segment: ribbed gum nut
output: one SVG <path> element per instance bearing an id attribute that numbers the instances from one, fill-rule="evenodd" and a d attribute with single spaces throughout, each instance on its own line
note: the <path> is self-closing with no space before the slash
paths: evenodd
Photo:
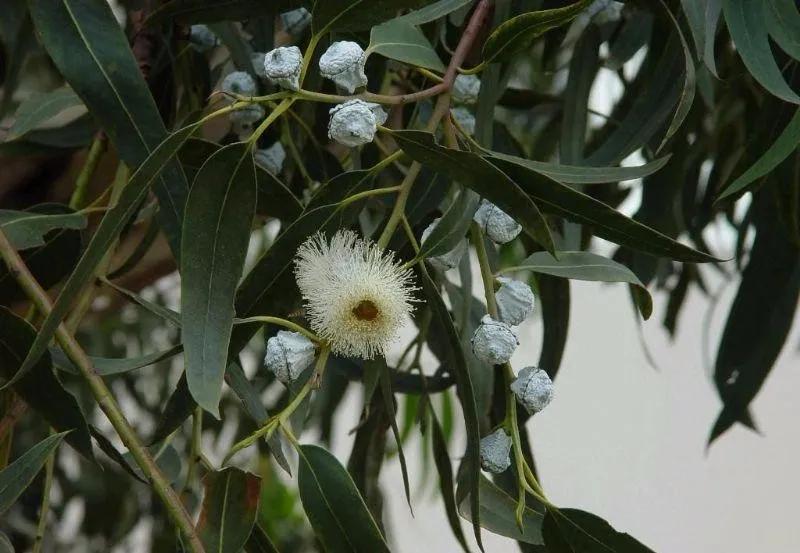
<path id="1" fill-rule="evenodd" d="M 265 113 L 265 109 L 259 104 L 249 104 L 230 113 L 229 117 L 232 122 L 247 125 L 251 125 L 264 117 Z"/>
<path id="2" fill-rule="evenodd" d="M 282 330 L 268 340 L 265 358 L 265 366 L 278 380 L 287 385 L 296 380 L 304 370 L 313 363 L 315 355 L 315 347 L 312 341 L 301 333 Z"/>
<path id="3" fill-rule="evenodd" d="M 510 452 L 512 445 L 512 441 L 509 435 L 501 427 L 492 433 L 484 437 L 480 441 L 480 461 L 482 469 L 491 473 L 498 474 L 507 470 L 511 463 L 510 456 Z"/>
<path id="4" fill-rule="evenodd" d="M 281 13 L 280 16 L 284 29 L 287 33 L 294 35 L 301 33 L 311 22 L 311 13 L 305 8 L 300 8 L 286 12 Z"/>
<path id="5" fill-rule="evenodd" d="M 221 86 L 221 90 L 226 93 L 236 94 L 243 96 L 254 96 L 257 90 L 257 86 L 255 81 L 249 73 L 242 71 L 236 71 L 227 75 L 223 80 Z"/>
<path id="6" fill-rule="evenodd" d="M 330 118 L 328 128 L 328 134 L 329 138 L 349 147 L 354 147 L 369 143 L 373 140 L 378 123 L 370 104 L 361 100 L 355 99 L 338 105 L 330 110 Z"/>
<path id="7" fill-rule="evenodd" d="M 508 362 L 513 354 L 518 344 L 517 337 L 509 324 L 492 319 L 488 314 L 482 318 L 481 323 L 475 331 L 471 340 L 473 353 L 478 359 L 491 365 L 498 365 Z"/>
<path id="8" fill-rule="evenodd" d="M 454 80 L 452 93 L 453 99 L 457 102 L 467 104 L 472 104 L 477 102 L 481 85 L 480 79 L 473 75 L 458 75 Z"/>
<path id="9" fill-rule="evenodd" d="M 196 50 L 200 52 L 204 52 L 209 50 L 218 44 L 218 40 L 215 34 L 205 25 L 199 24 L 195 25 L 192 25 L 190 29 L 189 41 Z"/>
<path id="10" fill-rule="evenodd" d="M 504 244 L 511 241 L 518 236 L 522 229 L 521 225 L 498 207 L 490 202 L 483 200 L 474 215 L 474 220 L 491 240 L 498 244 Z"/>
<path id="11" fill-rule="evenodd" d="M 282 170 L 284 162 L 286 158 L 286 153 L 284 148 L 280 142 L 276 142 L 271 146 L 264 149 L 259 149 L 255 151 L 254 156 L 255 163 L 273 175 L 277 175 Z"/>
<path id="12" fill-rule="evenodd" d="M 296 46 L 280 47 L 267 53 L 264 58 L 263 62 L 264 74 L 270 81 L 283 88 L 295 91 L 299 89 L 299 79 L 302 69 L 302 61 L 303 57 L 300 49 Z"/>
<path id="13" fill-rule="evenodd" d="M 533 414 L 542 410 L 551 402 L 553 395 L 553 383 L 546 371 L 535 367 L 527 367 L 522 369 L 515 380 L 511 383 L 510 388 L 516 397 L 518 402 L 525 408 L 528 413 Z"/>
<path id="14" fill-rule="evenodd" d="M 475 133 L 476 121 L 475 117 L 469 109 L 462 106 L 451 109 L 451 114 L 453 118 L 458 124 L 467 134 L 472 135 Z"/>
<path id="15" fill-rule="evenodd" d="M 333 80 L 335 84 L 344 89 L 349 93 L 353 93 L 355 89 L 367 85 L 367 77 L 364 71 L 364 67 L 366 60 L 366 54 L 357 43 L 349 41 L 339 41 L 333 43 L 320 58 L 319 63 L 320 72 L 323 77 Z"/>
<path id="16" fill-rule="evenodd" d="M 527 283 L 499 276 L 497 280 L 501 283 L 500 288 L 496 291 L 495 296 L 500 320 L 512 326 L 516 326 L 522 323 L 533 311 L 535 300 L 534 295 L 530 287 Z"/>
<path id="17" fill-rule="evenodd" d="M 428 261 L 433 265 L 443 271 L 452 269 L 458 266 L 462 258 L 468 249 L 468 243 L 466 238 L 459 242 L 457 246 L 448 252 L 439 256 L 428 258 Z M 421 239 L 421 243 L 425 242 L 440 220 L 438 217 L 424 230 Z"/>

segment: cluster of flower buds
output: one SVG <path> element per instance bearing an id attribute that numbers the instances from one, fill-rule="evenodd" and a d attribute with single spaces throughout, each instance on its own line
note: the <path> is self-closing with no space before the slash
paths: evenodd
<path id="1" fill-rule="evenodd" d="M 434 266 L 443 271 L 452 269 L 458 266 L 463 256 L 468 250 L 468 240 L 464 238 L 451 250 L 441 255 L 428 258 L 428 261 Z M 437 218 L 424 230 L 421 238 L 422 243 L 424 243 L 439 223 L 440 218 Z"/>
<path id="2" fill-rule="evenodd" d="M 483 470 L 496 474 L 504 472 L 511 465 L 510 454 L 512 443 L 511 438 L 503 428 L 498 428 L 492 433 L 484 437 L 480 441 L 480 462 Z"/>
<path id="3" fill-rule="evenodd" d="M 356 89 L 367 85 L 367 77 L 364 71 L 366 60 L 366 53 L 357 43 L 350 41 L 339 41 L 333 43 L 320 58 L 319 63 L 320 72 L 323 77 L 331 80 L 349 93 L 353 93 Z"/>
<path id="4" fill-rule="evenodd" d="M 283 88 L 296 91 L 301 87 L 299 81 L 302 70 L 302 63 L 303 57 L 300 49 L 296 46 L 280 47 L 269 52 L 264 56 L 262 65 L 263 67 L 264 76 L 273 83 Z"/>
<path id="5" fill-rule="evenodd" d="M 495 205 L 483 199 L 474 216 L 474 220 L 491 240 L 498 244 L 505 244 L 516 238 L 520 233 L 522 229 L 521 225 L 505 212 Z"/>
<path id="6" fill-rule="evenodd" d="M 276 175 L 281 172 L 286 156 L 286 151 L 280 142 L 275 142 L 273 145 L 263 149 L 259 149 L 255 151 L 254 156 L 255 163 L 271 174 Z"/>
<path id="7" fill-rule="evenodd" d="M 282 330 L 268 340 L 265 358 L 265 366 L 281 382 L 287 385 L 294 381 L 313 363 L 315 356 L 315 345 L 310 339 L 301 333 Z"/>
<path id="8" fill-rule="evenodd" d="M 330 139 L 349 147 L 355 147 L 372 142 L 378 126 L 386 122 L 387 114 L 379 104 L 370 103 L 357 99 L 353 99 L 338 105 L 330 110 L 330 118 L 328 126 L 328 135 Z"/>
<path id="9" fill-rule="evenodd" d="M 290 34 L 297 35 L 303 32 L 311 22 L 311 13 L 305 8 L 299 8 L 297 9 L 286 12 L 280 14 L 281 21 L 285 31 Z"/>

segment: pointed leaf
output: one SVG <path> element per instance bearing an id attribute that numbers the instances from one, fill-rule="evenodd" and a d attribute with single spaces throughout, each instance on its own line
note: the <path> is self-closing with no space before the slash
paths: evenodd
<path id="1" fill-rule="evenodd" d="M 86 109 L 78 96 L 69 87 L 61 87 L 50 92 L 33 94 L 20 104 L 15 114 L 14 122 L 9 130 L 7 139 L 12 140 L 34 130 L 48 127 L 51 120 L 59 116 L 63 125 L 86 113 Z"/>
<path id="2" fill-rule="evenodd" d="M 480 201 L 479 196 L 470 190 L 462 190 L 437 223 L 426 239 L 421 245 L 417 258 L 435 257 L 449 252 L 458 246 L 460 242 L 464 240 Z"/>
<path id="3" fill-rule="evenodd" d="M 402 441 L 396 420 L 396 412 L 394 395 L 392 391 L 391 376 L 389 368 L 384 360 L 366 364 L 367 370 L 374 370 L 379 373 L 379 377 L 381 388 L 381 392 L 384 402 L 384 406 L 392 431 L 396 443 L 406 497 L 409 508 L 413 514 L 413 510 L 411 503 L 409 479 L 405 455 L 402 446 Z"/>
<path id="4" fill-rule="evenodd" d="M 434 2 L 431 0 L 326 0 L 316 2 L 312 14 L 312 23 L 314 34 L 319 35 L 326 32 L 339 31 L 365 31 L 376 25 L 392 18 L 402 9 L 412 9 L 421 8 Z"/>
<path id="5" fill-rule="evenodd" d="M 66 432 L 49 436 L 31 448 L 0 472 L 0 515 L 10 508 L 17 499 L 32 481 L 41 469 L 49 456 L 56 448 L 67 434 Z"/>
<path id="6" fill-rule="evenodd" d="M 609 523 L 593 514 L 576 509 L 561 509 L 557 512 L 548 511 L 544 519 L 543 530 L 544 537 L 548 553 L 653 553 L 650 549 L 629 535 L 615 530 Z"/>
<path id="7" fill-rule="evenodd" d="M 427 38 L 418 27 L 403 21 L 395 19 L 372 28 L 370 35 L 370 44 L 367 50 L 367 55 L 374 52 L 386 57 L 414 66 L 422 67 L 443 72 L 445 67 Z"/>
<path id="8" fill-rule="evenodd" d="M 148 18 L 145 24 L 153 26 L 167 20 L 174 20 L 180 24 L 207 23 L 222 21 L 235 21 L 277 13 L 304 6 L 311 3 L 305 0 L 170 0 L 162 3 Z"/>
<path id="9" fill-rule="evenodd" d="M 30 211 L 3 210 L 0 213 L 0 227 L 13 246 L 18 250 L 24 250 L 45 245 L 45 236 L 50 232 L 61 229 L 71 229 L 76 230 L 85 229 L 87 222 L 86 216 L 82 213 L 76 212 L 72 213 L 56 214 L 39 213 Z"/>
<path id="10" fill-rule="evenodd" d="M 432 451 L 440 482 L 440 490 L 451 530 L 465 553 L 470 553 L 460 522 L 454 493 L 454 485 L 451 461 L 447 449 L 447 441 L 441 426 L 435 414 L 431 408 L 431 429 Z"/>
<path id="11" fill-rule="evenodd" d="M 767 22 L 768 32 L 772 37 L 785 52 L 797 60 L 800 59 L 800 13 L 794 0 L 765 0 L 768 21 Z"/>
<path id="12" fill-rule="evenodd" d="M 415 25 L 421 25 L 436 20 L 457 10 L 474 1 L 472 0 L 439 0 L 423 8 L 411 12 L 396 19 L 402 21 Z"/>
<path id="13" fill-rule="evenodd" d="M 247 542 L 256 520 L 260 498 L 261 479 L 257 476 L 234 467 L 229 467 L 219 471 L 209 472 L 204 478 L 205 493 L 202 508 L 197 525 L 197 529 L 204 547 L 206 551 L 218 553 L 239 553 Z"/>
<path id="14" fill-rule="evenodd" d="M 183 351 L 183 346 L 179 344 L 165 350 L 159 351 L 137 357 L 127 358 L 110 358 L 90 356 L 90 359 L 94 368 L 98 375 L 105 376 L 120 374 L 152 365 L 175 356 Z M 52 348 L 51 352 L 54 364 L 57 368 L 74 374 L 78 373 L 77 369 L 61 349 Z"/>

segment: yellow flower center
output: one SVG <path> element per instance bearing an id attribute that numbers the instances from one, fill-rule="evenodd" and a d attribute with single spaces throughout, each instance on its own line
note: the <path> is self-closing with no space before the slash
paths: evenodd
<path id="1" fill-rule="evenodd" d="M 353 315 L 359 320 L 364 321 L 374 321 L 379 315 L 379 311 L 376 305 L 371 300 L 362 300 L 352 310 Z"/>

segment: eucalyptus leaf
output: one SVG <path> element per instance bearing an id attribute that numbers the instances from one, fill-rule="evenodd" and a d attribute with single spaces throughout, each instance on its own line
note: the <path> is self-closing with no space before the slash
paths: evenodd
<path id="1" fill-rule="evenodd" d="M 448 253 L 457 247 L 459 243 L 463 241 L 477 209 L 480 199 L 475 193 L 469 190 L 462 190 L 437 223 L 426 239 L 421 245 L 417 257 L 421 258 L 434 257 Z"/>
<path id="2" fill-rule="evenodd" d="M 410 65 L 444 72 L 445 67 L 427 38 L 418 27 L 399 19 L 394 19 L 372 28 L 370 35 L 370 44 L 366 51 L 368 55 L 373 52 Z"/>
<path id="3" fill-rule="evenodd" d="M 3 469 L 0 473 L 0 514 L 8 510 L 22 493 L 30 484 L 44 465 L 47 459 L 59 445 L 67 433 L 63 433 L 50 435 L 27 451 Z"/>
<path id="4" fill-rule="evenodd" d="M 548 552 L 561 553 L 653 553 L 650 549 L 629 535 L 615 530 L 609 523 L 597 516 L 587 512 L 576 509 L 560 509 L 556 511 L 548 511 L 544 519 L 543 530 L 544 537 Z"/>
<path id="5" fill-rule="evenodd" d="M 392 18 L 402 9 L 415 9 L 424 7 L 431 3 L 435 0 L 325 0 L 315 2 L 312 14 L 312 26 L 315 35 L 320 35 L 326 32 L 364 31 Z"/>
<path id="6" fill-rule="evenodd" d="M 766 0 L 767 23 L 768 33 L 779 45 L 785 52 L 797 60 L 800 59 L 800 15 L 796 3 L 792 0 Z"/>
<path id="7" fill-rule="evenodd" d="M 436 20 L 472 3 L 474 0 L 439 0 L 420 9 L 416 10 L 395 19 L 401 21 L 414 25 L 421 25 Z"/>
<path id="8" fill-rule="evenodd" d="M 166 349 L 137 357 L 121 358 L 110 358 L 93 356 L 89 357 L 96 372 L 102 376 L 108 376 L 120 374 L 143 368 L 174 357 L 183 351 L 183 346 L 179 344 Z M 74 374 L 78 374 L 78 370 L 61 349 L 52 348 L 51 353 L 55 367 Z"/>
<path id="9" fill-rule="evenodd" d="M 146 22 L 147 25 L 154 26 L 167 20 L 174 20 L 181 24 L 202 23 L 211 23 L 221 21 L 234 21 L 269 14 L 273 15 L 277 12 L 286 11 L 306 5 L 311 2 L 303 0 L 271 0 L 267 2 L 263 0 L 167 0 L 151 13 Z"/>
<path id="10" fill-rule="evenodd" d="M 87 224 L 86 216 L 80 212 L 57 214 L 40 213 L 31 211 L 17 211 L 1 209 L 0 214 L 0 228 L 14 247 L 18 250 L 24 250 L 45 245 L 45 236 L 54 230 L 65 229 L 81 230 L 85 228 Z"/>
<path id="11" fill-rule="evenodd" d="M 259 509 L 261 479 L 257 476 L 234 467 L 228 467 L 218 471 L 209 472 L 204 478 L 205 493 L 202 507 L 197 525 L 197 529 L 205 550 L 220 553 L 239 553 L 247 542 L 254 526 Z"/>
<path id="12" fill-rule="evenodd" d="M 79 116 L 85 114 L 86 110 L 80 98 L 68 87 L 61 87 L 48 93 L 38 94 L 32 96 L 20 104 L 15 114 L 14 122 L 9 130 L 9 140 L 22 136 L 31 131 L 52 126 L 52 120 L 60 116 L 60 123 L 65 124 L 70 122 Z M 65 118 L 64 113 L 69 111 L 69 117 Z"/>

